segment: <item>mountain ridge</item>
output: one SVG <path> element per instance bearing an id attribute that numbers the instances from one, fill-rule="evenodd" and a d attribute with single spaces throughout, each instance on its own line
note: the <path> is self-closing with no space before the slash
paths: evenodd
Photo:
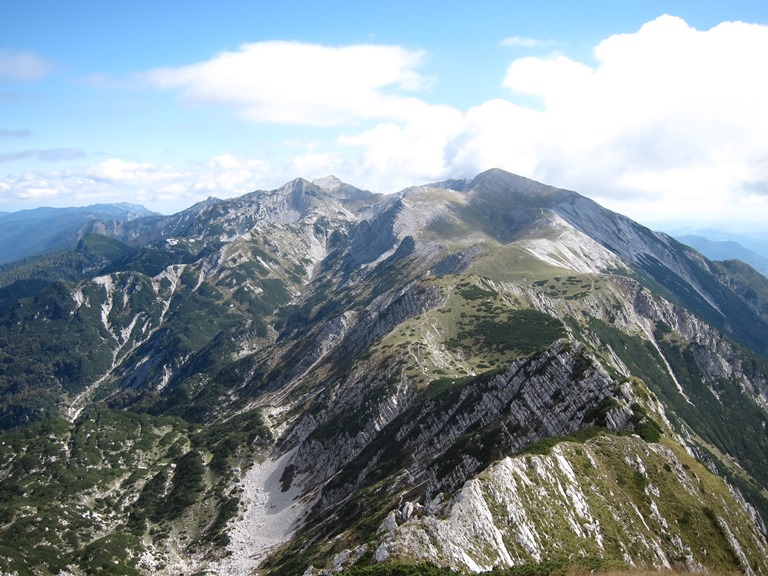
<path id="1" fill-rule="evenodd" d="M 1 499 L 8 504 L 0 528 L 4 570 L 85 573 L 99 567 L 120 573 L 330 573 L 360 563 L 430 561 L 455 570 L 480 571 L 566 555 L 573 562 L 586 552 L 626 564 L 767 573 L 764 514 L 768 513 L 768 380 L 766 280 L 751 268 L 714 263 L 669 237 L 649 230 L 579 195 L 493 169 L 474 178 L 412 187 L 383 198 L 328 177 L 314 183 L 301 179 L 234 199 L 206 201 L 176 215 L 90 225 L 83 250 L 107 260 L 105 266 L 12 299 L 0 319 L 0 423 L 7 431 L 0 438 Z M 28 531 L 37 513 L 62 537 L 44 542 Z M 108 487 L 84 505 L 75 488 L 93 490 L 102 480 Z M 269 524 L 270 504 L 295 525 Z M 560 510 L 558 491 L 576 496 Z M 33 554 L 20 552 L 25 537 Z"/>

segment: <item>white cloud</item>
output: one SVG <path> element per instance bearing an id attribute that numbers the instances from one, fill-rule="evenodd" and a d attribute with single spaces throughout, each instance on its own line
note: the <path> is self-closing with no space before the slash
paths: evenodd
<path id="1" fill-rule="evenodd" d="M 260 160 L 242 159 L 227 154 L 183 168 L 147 163 L 141 163 L 112 158 L 91 165 L 44 172 L 29 171 L 0 180 L 0 206 L 6 205 L 16 209 L 26 201 L 39 199 L 49 206 L 72 206 L 103 202 L 129 201 L 142 204 L 153 210 L 170 213 L 183 209 L 210 196 L 225 198 L 243 194 L 259 188 L 274 187 L 284 182 L 285 173 L 273 171 L 268 164 Z"/>
<path id="2" fill-rule="evenodd" d="M 234 108 L 243 117 L 256 122 L 329 126 L 370 119 L 403 119 L 412 117 L 426 106 L 422 101 L 405 93 L 424 88 L 429 81 L 417 71 L 423 57 L 423 52 L 407 50 L 398 46 L 364 45 L 333 47 L 295 42 L 270 41 L 243 45 L 237 52 L 225 52 L 208 61 L 178 68 L 158 68 L 142 75 L 143 80 L 156 87 L 164 89 L 180 89 L 184 102 L 198 106 L 225 106 Z"/>
<path id="3" fill-rule="evenodd" d="M 764 156 L 768 145 L 768 116 L 764 112 L 768 94 L 768 84 L 761 78 L 762 56 L 768 52 L 768 27 L 727 22 L 707 31 L 697 31 L 678 18 L 663 16 L 643 26 L 637 33 L 613 36 L 599 44 L 594 51 L 598 62 L 594 69 L 562 57 L 551 59 L 528 58 L 511 63 L 503 84 L 509 88 L 542 97 L 546 105 L 541 115 L 541 127 L 548 135 L 539 163 L 539 172 L 556 180 L 595 187 L 601 173 L 603 184 L 596 187 L 603 193 L 629 191 L 675 195 L 687 179 L 687 188 L 724 192 L 737 190 L 749 169 Z"/>
<path id="4" fill-rule="evenodd" d="M 382 191 L 391 192 L 406 186 L 420 183 L 424 179 L 428 180 L 445 173 L 448 163 L 446 152 L 446 144 L 459 136 L 462 128 L 462 114 L 453 108 L 440 106 L 432 106 L 425 109 L 404 126 L 393 123 L 380 124 L 371 130 L 360 134 L 342 136 L 338 142 L 344 147 L 358 147 L 363 149 L 363 156 L 350 171 L 363 185 Z"/>
<path id="5" fill-rule="evenodd" d="M 176 174 L 173 169 L 148 163 L 129 162 L 116 158 L 111 158 L 88 167 L 81 174 L 95 181 L 114 182 L 144 182 L 162 181 Z"/>
<path id="6" fill-rule="evenodd" d="M 50 62 L 30 52 L 0 49 L 0 80 L 21 81 L 33 81 L 38 80 L 45 76 L 51 70 L 52 66 Z"/>
<path id="7" fill-rule="evenodd" d="M 637 218 L 664 217 L 664 211 L 677 211 L 677 216 L 768 218 L 768 199 L 760 194 L 768 189 L 766 163 L 768 156 L 768 86 L 763 73 L 765 55 L 768 51 L 768 27 L 737 22 L 725 23 L 706 31 L 696 30 L 677 17 L 663 16 L 643 26 L 637 33 L 612 36 L 595 47 L 596 65 L 590 66 L 562 55 L 521 58 L 510 63 L 502 84 L 514 95 L 539 98 L 541 106 L 533 109 L 511 100 L 491 100 L 467 110 L 436 138 L 429 162 L 434 177 L 469 175 L 497 166 L 556 185 L 571 188 Z M 402 124 L 388 123 L 343 143 L 364 146 L 366 162 L 383 178 L 388 167 L 399 166 L 398 177 L 407 180 L 409 168 L 418 162 L 401 161 L 417 153 L 425 137 L 416 128 L 421 118 Z M 441 169 L 435 160 L 438 149 L 444 159 Z"/>

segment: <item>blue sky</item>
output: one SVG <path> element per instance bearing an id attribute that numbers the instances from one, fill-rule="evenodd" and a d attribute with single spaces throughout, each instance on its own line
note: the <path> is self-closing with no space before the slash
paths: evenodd
<path id="1" fill-rule="evenodd" d="M 312 179 L 332 173 L 355 186 L 391 193 L 411 184 L 470 176 L 495 166 L 582 193 L 637 220 L 768 221 L 768 84 L 763 75 L 768 47 L 768 5 L 763 1 L 507 2 L 290 2 L 66 2 L 4 2 L 0 24 L 0 211 L 118 201 L 134 202 L 170 214 L 209 196 L 232 197 L 260 188 L 269 190 L 297 177 Z"/>

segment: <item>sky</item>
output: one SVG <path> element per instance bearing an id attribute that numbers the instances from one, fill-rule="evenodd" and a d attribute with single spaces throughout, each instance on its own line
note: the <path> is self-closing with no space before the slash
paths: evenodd
<path id="1" fill-rule="evenodd" d="M 103 202 L 132 202 L 162 213 L 174 213 L 208 197 L 230 198 L 260 189 L 270 190 L 298 177 L 310 180 L 331 174 L 362 189 L 388 193 L 410 186 L 452 178 L 468 178 L 495 167 L 580 193 L 644 223 L 672 220 L 759 226 L 768 221 L 768 1 L 609 1 L 498 1 L 452 2 L 389 0 L 385 2 L 164 1 L 2 0 L 0 11 L 0 212 L 47 206 L 80 206 Z"/>

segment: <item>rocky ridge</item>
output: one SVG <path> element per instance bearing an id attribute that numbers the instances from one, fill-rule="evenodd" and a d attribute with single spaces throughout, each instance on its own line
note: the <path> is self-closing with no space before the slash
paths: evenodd
<path id="1" fill-rule="evenodd" d="M 488 571 L 497 566 L 511 566 L 540 561 L 549 555 L 549 542 L 557 540 L 559 554 L 621 557 L 630 566 L 644 565 L 656 569 L 700 571 L 712 561 L 711 555 L 718 554 L 707 542 L 723 532 L 733 545 L 729 551 L 744 574 L 760 573 L 766 567 L 747 559 L 764 547 L 763 536 L 754 527 L 744 509 L 723 498 L 716 509 L 703 509 L 696 518 L 679 514 L 682 502 L 699 500 L 700 492 L 710 487 L 706 471 L 692 464 L 687 454 L 676 453 L 662 445 L 645 443 L 635 437 L 600 437 L 584 444 L 560 443 L 547 454 L 506 457 L 466 483 L 450 501 L 434 505 L 423 515 L 407 504 L 400 510 L 390 514 L 380 528 L 374 554 L 378 562 L 396 558 L 405 559 L 418 555 L 434 563 L 453 565 L 472 572 Z M 698 527 L 695 533 L 688 528 L 692 523 Z"/>

